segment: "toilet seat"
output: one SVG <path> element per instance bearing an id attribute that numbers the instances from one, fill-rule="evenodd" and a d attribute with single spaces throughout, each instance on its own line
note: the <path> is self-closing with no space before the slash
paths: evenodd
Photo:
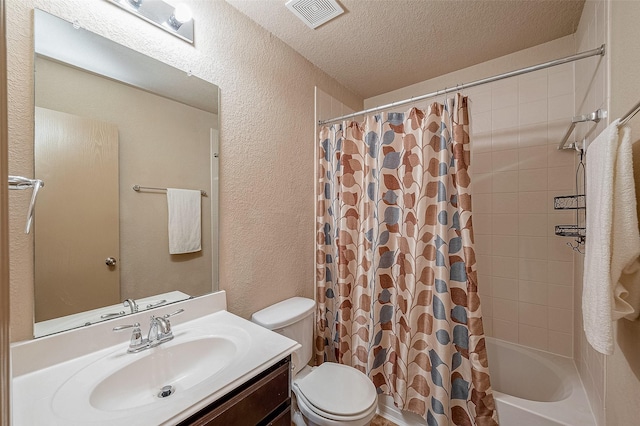
<path id="1" fill-rule="evenodd" d="M 343 417 L 339 419 L 329 418 L 315 412 L 306 402 L 305 398 L 300 396 L 300 392 L 294 388 L 295 400 L 295 405 L 305 419 L 304 423 L 293 422 L 297 425 L 304 424 L 304 425 L 325 426 L 368 426 L 375 415 L 377 411 L 377 404 L 374 404 L 371 408 L 371 410 L 358 417 Z"/>
<path id="2" fill-rule="evenodd" d="M 326 362 L 314 369 L 311 373 L 302 378 L 293 381 L 293 389 L 299 401 L 299 405 L 305 406 L 323 419 L 347 422 L 364 418 L 375 413 L 377 406 L 377 393 L 375 387 L 366 375 L 355 368 L 339 364 Z"/>

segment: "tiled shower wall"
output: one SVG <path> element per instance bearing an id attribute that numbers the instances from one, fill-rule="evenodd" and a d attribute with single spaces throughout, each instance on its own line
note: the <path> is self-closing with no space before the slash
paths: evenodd
<path id="1" fill-rule="evenodd" d="M 566 356 L 573 355 L 573 250 L 565 244 L 572 239 L 554 236 L 554 226 L 558 224 L 573 224 L 576 216 L 570 211 L 553 210 L 553 196 L 574 194 L 575 189 L 575 152 L 556 150 L 574 114 L 574 64 L 566 64 L 471 89 L 466 93 L 471 99 L 472 126 L 471 130 L 473 205 L 479 283 L 486 334 L 494 337 Z"/>
<path id="2" fill-rule="evenodd" d="M 594 350 L 586 340 L 583 330 L 581 305 L 584 259 L 583 255 L 575 255 L 575 284 L 574 301 L 576 307 L 574 318 L 575 325 L 574 329 L 575 361 L 589 399 L 593 413 L 599 425 L 605 425 L 604 401 L 605 383 L 605 356 Z M 576 115 L 590 113 L 598 109 L 608 110 L 608 91 L 606 58 L 593 57 L 575 63 L 576 70 L 575 93 Z M 589 50 L 606 43 L 608 15 L 606 2 L 602 0 L 586 2 L 576 35 L 576 45 L 578 51 Z M 602 120 L 587 137 L 590 142 L 607 126 L 607 120 Z M 580 125 L 577 129 L 577 136 L 581 138 L 594 127 L 589 125 Z"/>

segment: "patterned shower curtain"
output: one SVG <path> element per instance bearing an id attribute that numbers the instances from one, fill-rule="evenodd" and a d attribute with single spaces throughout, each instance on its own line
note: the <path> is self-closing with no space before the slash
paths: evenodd
<path id="1" fill-rule="evenodd" d="M 477 283 L 476 262 L 473 243 L 469 165 L 469 116 L 467 98 L 458 95 L 442 104 L 434 103 L 425 111 L 414 108 L 406 113 L 389 113 L 367 116 L 363 122 L 349 121 L 321 128 L 318 173 L 317 228 L 317 285 L 316 362 L 335 361 L 356 367 L 371 378 L 379 393 L 392 396 L 397 407 L 425 416 L 428 425 L 497 425 L 497 415 L 490 383 Z"/>

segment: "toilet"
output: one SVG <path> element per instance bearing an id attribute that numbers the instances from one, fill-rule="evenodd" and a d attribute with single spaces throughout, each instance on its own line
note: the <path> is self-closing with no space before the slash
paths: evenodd
<path id="1" fill-rule="evenodd" d="M 335 363 L 326 362 L 317 367 L 311 367 L 307 365 L 313 355 L 315 302 L 309 298 L 294 297 L 268 307 L 253 314 L 251 320 L 255 323 L 297 341 L 302 347 L 292 354 L 292 388 L 294 395 L 292 407 L 292 420 L 298 426 L 336 426 L 340 425 L 355 426 L 368 426 L 376 413 L 377 405 L 377 393 L 374 385 L 366 375 L 353 367 Z"/>

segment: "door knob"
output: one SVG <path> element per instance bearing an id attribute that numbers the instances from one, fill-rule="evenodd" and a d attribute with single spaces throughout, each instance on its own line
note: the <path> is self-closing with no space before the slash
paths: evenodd
<path id="1" fill-rule="evenodd" d="M 113 257 L 109 257 L 105 260 L 105 264 L 108 266 L 115 266 L 117 262 L 117 260 Z"/>

